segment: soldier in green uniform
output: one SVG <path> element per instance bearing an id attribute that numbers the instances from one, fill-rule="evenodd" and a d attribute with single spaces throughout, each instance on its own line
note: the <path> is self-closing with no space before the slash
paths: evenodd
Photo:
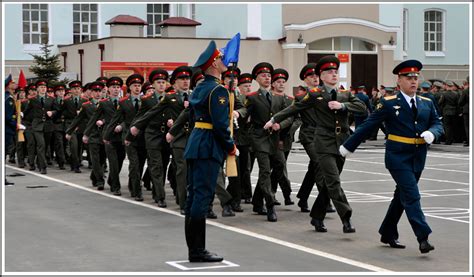
<path id="1" fill-rule="evenodd" d="M 439 106 L 442 111 L 443 117 L 443 126 L 444 124 L 446 138 L 445 145 L 451 145 L 454 140 L 454 128 L 458 115 L 458 106 L 459 94 L 456 92 L 454 84 L 452 81 L 448 80 L 446 83 L 447 90 L 441 93 L 441 96 L 439 100 Z"/>
<path id="2" fill-rule="evenodd" d="M 277 151 L 279 136 L 279 129 L 268 130 L 264 130 L 263 127 L 268 120 L 276 113 L 284 109 L 286 105 L 283 97 L 273 97 L 270 91 L 271 85 L 271 75 L 273 71 L 273 66 L 267 62 L 263 62 L 258 64 L 253 68 L 252 73 L 253 78 L 259 83 L 259 90 L 248 95 L 245 103 L 245 107 L 239 109 L 236 117 L 245 117 L 250 116 L 250 122 L 251 126 L 250 133 L 252 144 L 252 148 L 255 153 L 259 166 L 259 176 L 252 200 L 253 207 L 253 211 L 259 214 L 267 215 L 267 220 L 271 222 L 277 222 L 277 217 L 274 206 L 275 204 L 275 196 L 271 188 L 271 182 L 270 175 L 272 170 L 285 163 L 285 159 L 282 151 Z M 290 117 L 280 124 L 283 129 L 291 125 L 293 119 Z M 263 205 L 263 199 L 265 199 L 267 211 L 265 211 Z M 279 172 L 280 176 L 284 172 Z M 281 179 L 278 175 L 276 178 Z"/>
<path id="3" fill-rule="evenodd" d="M 65 87 L 63 84 L 59 84 L 54 87 L 54 91 L 56 96 L 53 107 L 57 111 L 53 118 L 54 130 L 53 134 L 54 136 L 54 149 L 59 169 L 64 170 L 65 159 L 64 148 L 65 131 L 66 129 L 64 116 L 62 113 L 64 103 Z"/>
<path id="4" fill-rule="evenodd" d="M 324 87 L 311 89 L 300 102 L 296 102 L 292 105 L 279 113 L 274 115 L 272 119 L 265 124 L 264 129 L 274 128 L 274 125 L 282 121 L 286 118 L 303 110 L 312 109 L 316 114 L 316 124 L 313 147 L 315 147 L 317 155 L 321 173 L 324 177 L 324 183 L 313 206 L 310 216 L 312 217 L 311 224 L 314 225 L 317 232 L 326 232 L 327 230 L 323 222 L 326 215 L 326 210 L 328 203 L 328 194 L 332 201 L 342 221 L 344 233 L 352 233 L 356 231 L 352 225 L 350 219 L 352 215 L 352 209 L 349 204 L 341 186 L 340 177 L 345 160 L 339 153 L 338 148 L 349 136 L 348 112 L 358 113 L 365 111 L 366 107 L 361 101 L 349 92 L 338 92 L 338 88 L 339 74 L 338 76 L 339 60 L 334 56 L 326 56 L 321 58 L 314 71 L 319 72 L 321 80 L 324 82 Z"/>
<path id="5" fill-rule="evenodd" d="M 125 147 L 122 141 L 121 134 L 113 132 L 108 141 L 103 139 L 106 129 L 107 124 L 111 121 L 114 114 L 118 107 L 119 101 L 119 95 L 124 81 L 118 77 L 110 77 L 107 82 L 109 97 L 105 99 L 100 100 L 97 108 L 92 117 L 89 121 L 84 134 L 89 136 L 92 128 L 98 128 L 102 131 L 99 138 L 104 142 L 106 154 L 109 164 L 109 175 L 107 181 L 113 194 L 117 196 L 121 196 L 120 172 L 125 158 Z"/>
<path id="6" fill-rule="evenodd" d="M 25 157 L 27 157 L 27 146 L 26 148 L 27 142 L 25 141 L 19 141 L 18 137 L 19 135 L 19 131 L 22 130 L 24 134 L 24 131 L 26 129 L 25 125 L 21 124 L 20 126 L 17 127 L 16 135 L 14 139 L 15 139 L 16 143 L 15 152 L 16 150 L 18 164 L 19 168 L 24 168 L 25 166 Z M 16 110 L 17 115 L 19 113 L 21 119 L 21 112 L 26 106 L 27 102 L 26 93 L 25 88 L 19 87 L 15 90 L 16 92 L 16 102 L 20 101 L 20 111 Z M 22 118 L 20 123 L 23 123 L 23 119 Z"/>
<path id="7" fill-rule="evenodd" d="M 36 98 L 29 99 L 28 103 L 23 113 L 26 118 L 31 116 L 33 136 L 36 142 L 36 153 L 41 174 L 47 174 L 46 153 L 46 145 L 49 145 L 53 128 L 52 117 L 57 112 L 53 110 L 53 98 L 46 96 L 47 88 L 47 84 L 45 80 L 38 80 L 36 83 L 38 94 Z M 34 158 L 32 158 L 33 162 Z"/>
<path id="8" fill-rule="evenodd" d="M 24 134 L 26 142 L 27 153 L 28 157 L 29 170 L 33 171 L 36 169 L 35 162 L 38 162 L 35 160 L 36 154 L 35 156 L 36 148 L 36 141 L 34 137 L 31 124 L 32 122 L 31 113 L 29 117 L 25 115 L 24 112 L 28 104 L 29 100 L 37 97 L 36 84 L 31 84 L 27 86 L 27 97 L 23 100 L 21 104 L 22 123 L 25 127 Z"/>
<path id="9" fill-rule="evenodd" d="M 120 99 L 117 109 L 112 119 L 105 129 L 104 139 L 110 142 L 113 132 L 122 134 L 122 138 L 124 142 L 133 120 L 140 107 L 141 103 L 140 95 L 141 89 L 144 79 L 140 74 L 132 74 L 126 79 L 126 84 L 130 92 L 130 94 Z M 132 197 L 137 201 L 144 201 L 141 186 L 141 178 L 143 171 L 144 164 L 146 160 L 146 153 L 145 142 L 143 134 L 140 134 L 135 140 L 128 144 L 125 144 L 126 148 L 126 152 L 129 160 L 129 174 L 128 187 Z"/>
<path id="10" fill-rule="evenodd" d="M 469 118 L 470 120 L 469 113 L 469 77 L 467 77 L 465 82 L 464 83 L 464 88 L 461 93 L 459 99 L 458 105 L 462 113 L 464 125 L 464 129 L 466 137 L 466 139 L 463 145 L 467 147 L 468 145 L 469 147 Z"/>

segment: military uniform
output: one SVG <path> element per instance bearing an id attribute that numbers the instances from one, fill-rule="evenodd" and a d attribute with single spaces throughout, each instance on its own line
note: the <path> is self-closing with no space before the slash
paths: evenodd
<path id="1" fill-rule="evenodd" d="M 463 146 L 469 146 L 469 118 L 470 120 L 469 113 L 469 88 L 467 88 L 462 91 L 460 95 L 458 105 L 460 109 L 462 112 L 463 117 L 464 129 L 466 137 L 466 141 Z"/>
<path id="2" fill-rule="evenodd" d="M 319 164 L 321 173 L 324 177 L 324 182 L 314 203 L 310 215 L 313 219 L 312 223 L 315 225 L 317 231 L 326 232 L 323 222 L 326 215 L 326 209 L 329 203 L 328 194 L 332 201 L 343 223 L 343 232 L 356 232 L 349 221 L 352 214 L 352 209 L 349 204 L 341 186 L 340 177 L 345 160 L 339 153 L 338 149 L 342 142 L 349 137 L 348 112 L 360 113 L 365 111 L 366 107 L 360 100 L 348 91 L 339 91 L 335 88 L 331 89 L 323 85 L 321 88 L 315 88 L 309 91 L 301 101 L 295 103 L 291 106 L 273 116 L 273 122 L 280 122 L 288 117 L 304 110 L 313 109 L 315 116 L 315 130 L 313 143 Z M 318 72 L 339 68 L 339 60 L 333 56 L 324 56 L 318 63 L 315 69 Z M 342 108 L 338 110 L 331 110 L 328 106 L 329 101 L 337 101 L 342 103 Z"/>
<path id="3" fill-rule="evenodd" d="M 449 145 L 453 143 L 454 139 L 455 126 L 458 115 L 458 107 L 459 95 L 456 91 L 452 90 L 447 90 L 442 93 L 439 101 L 439 105 L 442 110 L 443 116 L 443 123 L 445 130 L 446 140 L 445 144 Z M 448 85 L 453 82 L 447 81 Z"/>
<path id="4" fill-rule="evenodd" d="M 358 98 L 366 105 L 366 110 L 362 113 L 354 113 L 354 117 L 355 127 L 356 129 L 365 121 L 368 116 L 368 114 L 372 112 L 372 107 L 368 96 L 361 91 L 365 89 L 365 86 L 359 86 L 358 89 L 357 93 L 354 95 Z"/>
<path id="5" fill-rule="evenodd" d="M 59 167 L 59 169 L 64 169 L 65 157 L 64 146 L 65 132 L 66 128 L 64 115 L 62 113 L 64 102 L 64 98 L 56 97 L 54 101 L 53 108 L 57 111 L 53 119 L 54 129 L 53 133 L 54 137 L 54 150 Z M 62 85 L 57 85 L 53 90 L 63 90 L 66 88 Z"/>
<path id="6" fill-rule="evenodd" d="M 432 250 L 428 242 L 428 236 L 431 232 L 421 209 L 418 182 L 425 164 L 427 152 L 427 145 L 425 140 L 430 143 L 443 132 L 441 123 L 435 109 L 433 102 L 428 98 L 420 96 L 410 96 L 399 91 L 397 95 L 386 97 L 381 101 L 373 115 L 343 144 L 344 148 L 351 152 L 355 151 L 363 138 L 364 134 L 372 129 L 384 120 L 388 133 L 388 139 L 386 143 L 385 160 L 385 165 L 397 184 L 394 196 L 379 231 L 382 237 L 382 242 L 388 243 L 393 247 L 402 248 L 398 242 L 397 224 L 404 210 L 420 245 L 420 249 L 422 253 Z M 417 76 L 422 67 L 421 63 L 415 60 L 408 60 L 400 64 L 393 70 L 394 74 L 410 76 Z"/>

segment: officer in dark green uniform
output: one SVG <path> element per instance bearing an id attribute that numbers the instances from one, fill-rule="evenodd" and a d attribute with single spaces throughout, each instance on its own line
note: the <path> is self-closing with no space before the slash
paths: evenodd
<path id="1" fill-rule="evenodd" d="M 27 153 L 28 157 L 29 170 L 34 171 L 36 168 L 35 163 L 37 160 L 35 162 L 36 142 L 33 135 L 31 121 L 32 123 L 31 112 L 29 116 L 25 116 L 24 112 L 29 101 L 29 99 L 35 98 L 37 97 L 36 84 L 31 84 L 27 86 L 27 96 L 23 101 L 22 99 L 21 110 L 23 114 L 22 123 L 25 127 L 24 134 L 26 142 Z"/>
<path id="2" fill-rule="evenodd" d="M 315 69 L 320 75 L 321 80 L 324 82 L 324 87 L 311 89 L 300 102 L 296 102 L 291 106 L 277 114 L 273 116 L 271 120 L 265 124 L 265 129 L 272 128 L 274 124 L 280 122 L 286 118 L 299 112 L 306 109 L 312 109 L 316 114 L 316 125 L 313 146 L 315 147 L 320 167 L 320 171 L 324 178 L 324 186 L 322 187 L 314 204 L 310 215 L 312 218 L 311 224 L 314 225 L 317 232 L 326 232 L 327 230 L 323 221 L 326 215 L 326 209 L 328 205 L 328 194 L 332 201 L 342 221 L 344 233 L 352 233 L 356 231 L 352 225 L 350 219 L 352 215 L 352 210 L 341 187 L 340 176 L 345 160 L 339 153 L 338 147 L 349 137 L 348 112 L 364 112 L 366 108 L 364 104 L 357 98 L 348 91 L 338 92 L 338 85 L 339 77 L 338 75 L 339 61 L 335 56 L 324 56 L 318 63 Z"/>
<path id="3" fill-rule="evenodd" d="M 464 83 L 464 88 L 461 93 L 459 99 L 458 105 L 462 113 L 466 138 L 466 141 L 464 142 L 464 146 L 469 146 L 469 119 L 470 121 L 469 112 L 469 102 L 470 104 L 469 97 L 469 75 Z"/>
<path id="4" fill-rule="evenodd" d="M 444 124 L 446 138 L 445 145 L 451 145 L 454 140 L 454 131 L 455 133 L 454 127 L 456 123 L 458 116 L 458 107 L 459 95 L 456 91 L 454 84 L 451 80 L 446 81 L 447 90 L 441 93 L 441 96 L 439 102 L 439 106 L 442 110 L 443 116 L 443 126 Z"/>
<path id="5" fill-rule="evenodd" d="M 122 138 L 124 141 L 130 129 L 133 120 L 140 107 L 141 103 L 140 95 L 141 89 L 144 79 L 140 74 L 132 74 L 127 78 L 126 83 L 129 90 L 130 94 L 120 99 L 117 109 L 112 119 L 105 129 L 104 139 L 110 142 L 113 132 L 122 134 Z M 137 201 L 143 201 L 143 198 L 141 184 L 141 178 L 143 171 L 144 164 L 146 160 L 146 155 L 145 140 L 143 134 L 139 134 L 134 141 L 125 144 L 126 148 L 126 152 L 129 160 L 129 176 L 128 187 L 132 197 Z"/>
<path id="6" fill-rule="evenodd" d="M 47 89 L 47 84 L 45 80 L 38 80 L 36 83 L 38 94 L 36 98 L 29 99 L 28 103 L 23 113 L 25 117 L 31 116 L 33 135 L 36 142 L 36 153 L 41 174 L 47 174 L 46 153 L 46 145 L 49 145 L 53 128 L 52 117 L 57 112 L 53 110 L 53 105 L 54 99 L 46 95 Z"/>
<path id="7" fill-rule="evenodd" d="M 271 75 L 273 71 L 273 66 L 267 62 L 263 62 L 258 64 L 253 68 L 252 73 L 253 78 L 259 83 L 259 90 L 248 95 L 245 103 L 245 107 L 238 110 L 239 115 L 243 117 L 250 116 L 250 122 L 251 126 L 250 133 L 252 144 L 252 148 L 255 153 L 259 166 L 259 176 L 252 200 L 253 207 L 253 211 L 259 214 L 267 215 L 267 220 L 271 222 L 277 222 L 277 217 L 274 206 L 275 204 L 275 196 L 271 188 L 271 180 L 270 178 L 271 170 L 286 162 L 282 151 L 277 151 L 279 136 L 279 127 L 272 130 L 264 130 L 263 127 L 268 120 L 276 113 L 284 109 L 286 105 L 283 97 L 273 97 L 270 91 L 271 85 Z M 285 128 L 291 125 L 293 119 L 290 117 L 283 121 L 281 127 Z M 263 205 L 263 198 L 265 199 L 267 210 L 265 211 Z M 278 175 L 276 178 L 281 179 Z M 278 173 L 283 175 L 283 172 Z"/>
<path id="8" fill-rule="evenodd" d="M 65 87 L 63 84 L 59 84 L 54 87 L 54 91 L 56 96 L 53 107 L 57 111 L 53 118 L 54 130 L 53 134 L 54 136 L 54 149 L 59 168 L 59 169 L 64 170 L 65 157 L 64 146 L 65 133 L 66 129 L 64 116 L 62 113 L 64 103 Z"/>

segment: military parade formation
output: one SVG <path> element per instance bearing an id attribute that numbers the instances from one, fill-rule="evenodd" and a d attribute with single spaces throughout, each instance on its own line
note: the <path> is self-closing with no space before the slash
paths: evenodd
<path id="1" fill-rule="evenodd" d="M 124 80 L 117 76 L 103 77 L 85 84 L 78 80 L 49 87 L 48 80 L 37 80 L 24 88 L 17 87 L 11 76 L 5 80 L 5 138 L 8 161 L 46 175 L 49 167 L 80 174 L 86 172 L 90 174 L 91 185 L 99 191 L 108 187 L 114 196 L 129 196 L 136 201 L 144 201 L 144 190 L 150 191 L 156 206 L 167 208 L 165 185 L 168 181 L 181 213 L 185 218 L 185 234 L 191 262 L 220 262 L 222 257 L 205 249 L 205 233 L 206 219 L 218 218 L 212 208 L 216 197 L 220 202 L 223 217 L 231 217 L 244 210 L 242 204 L 251 204 L 253 213 L 265 216 L 268 222 L 277 222 L 277 205 L 293 205 L 291 182 L 288 176 L 287 161 L 294 141 L 300 141 L 310 161 L 301 186 L 297 194 L 299 211 L 309 214 L 316 232 L 327 232 L 324 222 L 327 213 L 336 212 L 341 220 L 343 233 L 353 233 L 357 230 L 351 221 L 352 209 L 346 197 L 340 177 L 346 159 L 363 141 L 376 139 L 379 128 L 385 134 L 385 159 L 387 168 L 397 185 L 394 196 L 380 229 L 381 242 L 395 248 L 406 248 L 398 239 L 397 224 L 404 210 L 417 239 L 422 254 L 435 249 L 428 239 L 431 230 L 424 217 L 420 202 L 418 182 L 424 167 L 429 144 L 464 142 L 464 146 L 469 146 L 469 78 L 462 85 L 449 80 L 420 80 L 422 64 L 414 59 L 405 61 L 394 67 L 393 74 L 397 76 L 397 83 L 374 88 L 370 95 L 363 86 L 347 90 L 339 85 L 339 59 L 334 56 L 325 56 L 316 63 L 309 63 L 302 68 L 299 77 L 302 83 L 291 95 L 285 94 L 289 74 L 284 68 L 274 68 L 270 62 L 260 62 L 248 73 L 243 73 L 240 68 L 223 63 L 223 54 L 212 41 L 192 66 L 179 66 L 170 73 L 158 67 L 145 77 L 135 73 Z M 124 159 L 128 158 L 128 180 L 126 188 L 120 180 Z M 258 167 L 258 180 L 253 191 L 250 177 L 256 163 Z M 319 193 L 312 207 L 307 202 L 315 184 Z M 285 202 L 281 204 L 275 196 L 279 186 Z M 251 89 L 253 82 L 259 86 L 255 92 Z M 237 174 L 228 173 L 234 166 Z M 299 138 L 294 137 L 299 128 Z"/>

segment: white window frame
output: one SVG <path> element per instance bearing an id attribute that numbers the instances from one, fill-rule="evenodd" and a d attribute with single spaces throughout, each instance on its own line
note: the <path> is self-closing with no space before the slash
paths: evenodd
<path id="1" fill-rule="evenodd" d="M 50 13 L 51 15 L 49 4 L 39 3 L 23 3 L 31 5 L 27 10 L 24 9 L 22 3 L 22 13 L 21 17 L 22 27 L 21 40 L 22 38 L 22 44 L 24 47 L 25 51 L 35 51 L 39 50 L 41 44 L 46 43 L 42 41 L 42 34 L 47 34 L 48 40 L 48 44 L 51 44 L 50 19 Z M 27 33 L 23 29 L 23 23 L 29 22 L 29 33 L 28 31 L 29 39 L 30 43 L 25 43 L 23 36 Z M 38 16 L 39 19 L 37 21 L 33 21 L 31 16 L 32 11 L 37 11 L 39 13 Z M 47 27 L 47 32 L 45 33 L 41 32 L 41 24 L 46 21 Z M 23 12 L 28 10 L 29 16 L 28 22 L 23 19 Z M 39 43 L 33 43 L 33 35 L 39 35 Z M 47 17 L 45 21 L 41 15 L 41 11 L 47 11 Z M 33 32 L 33 24 L 38 24 L 38 31 Z M 37 4 L 39 8 L 34 10 L 32 10 L 31 6 L 32 4 Z M 41 9 L 41 5 L 46 5 L 46 9 Z"/>
<path id="2" fill-rule="evenodd" d="M 165 16 L 167 14 L 163 12 L 163 6 L 162 7 L 162 12 L 160 13 L 155 13 L 154 10 L 154 5 L 153 7 L 153 12 L 149 12 L 148 9 L 148 4 L 155 5 L 164 5 L 168 5 L 168 14 L 167 12 L 168 17 L 166 18 L 172 17 L 176 12 L 176 5 L 178 4 L 162 3 L 155 3 L 151 2 L 146 4 L 146 20 L 148 24 L 146 27 L 145 34 L 146 37 L 162 37 L 161 30 L 159 34 L 156 34 L 156 28 L 160 28 L 160 26 L 156 26 L 157 23 L 159 23 L 159 22 L 155 22 L 155 15 L 161 14 L 162 20 L 165 20 Z M 148 28 L 149 28 L 152 27 L 153 29 L 152 36 L 148 36 Z M 148 15 L 152 15 L 153 21 L 154 22 L 148 22 Z"/>
<path id="3" fill-rule="evenodd" d="M 309 47 L 309 43 L 308 46 L 308 53 L 315 53 L 313 54 L 322 53 L 344 53 L 365 54 L 377 54 L 378 52 L 378 47 L 377 43 L 372 42 L 368 40 L 356 37 L 346 37 L 351 39 L 351 49 L 349 50 L 335 50 L 334 47 L 334 38 L 340 38 L 338 37 L 331 37 L 331 45 L 332 45 L 330 50 L 310 50 Z M 359 51 L 361 50 L 354 51 L 353 44 L 353 39 L 355 38 L 361 40 L 366 41 L 374 45 L 375 46 L 373 51 Z M 324 38 L 322 39 L 326 39 L 328 38 Z"/>
<path id="4" fill-rule="evenodd" d="M 403 45 L 402 50 L 404 54 L 404 56 L 407 56 L 408 44 L 408 40 L 409 32 L 408 34 L 409 27 L 408 29 L 409 19 L 409 12 L 407 8 L 404 8 L 402 12 L 402 29 Z"/>
<path id="5" fill-rule="evenodd" d="M 99 4 L 95 3 L 72 3 L 74 4 L 72 5 L 76 4 L 80 5 L 80 9 L 75 11 L 74 6 L 73 7 L 73 42 L 76 43 L 80 43 L 89 41 L 93 40 L 92 37 L 94 35 L 96 36 L 95 40 L 100 38 L 99 37 Z M 92 22 L 92 16 L 93 11 L 91 11 L 91 6 L 89 5 L 96 5 L 96 11 L 93 12 L 97 14 L 97 18 L 96 22 Z M 87 22 L 83 22 L 82 19 L 82 14 L 84 13 L 88 13 L 89 17 L 88 15 L 89 20 Z M 91 27 L 93 23 L 97 25 L 96 33 L 91 33 Z M 87 11 L 82 10 L 82 5 L 84 4 L 88 4 L 89 6 L 89 10 Z M 74 32 L 74 24 L 79 24 L 79 33 Z M 74 15 L 75 13 L 79 13 L 79 20 L 78 22 L 74 20 Z M 88 31 L 86 32 L 83 31 L 83 26 L 87 24 Z M 75 35 L 79 35 L 79 41 L 75 42 L 74 37 Z M 87 41 L 83 41 L 82 37 L 84 36 L 88 36 L 88 40 Z"/>
<path id="6" fill-rule="evenodd" d="M 423 13 L 423 49 L 425 53 L 425 56 L 430 57 L 443 57 L 445 56 L 446 46 L 446 11 L 442 9 L 435 8 L 431 8 L 429 9 L 425 9 Z M 425 32 L 425 23 L 429 22 L 428 23 L 428 28 L 430 23 L 434 23 L 431 21 L 427 21 L 424 19 L 427 12 L 432 12 L 430 11 L 440 12 L 441 14 L 441 20 L 442 28 L 441 35 L 442 33 L 441 45 L 441 49 L 438 49 L 434 51 L 429 50 L 429 44 L 431 40 L 429 38 L 429 34 L 431 33 L 428 33 L 428 50 L 425 49 L 425 42 L 426 42 L 424 38 Z M 435 44 L 439 43 L 436 39 L 436 31 L 435 33 Z M 434 21 L 435 25 L 439 21 Z"/>

